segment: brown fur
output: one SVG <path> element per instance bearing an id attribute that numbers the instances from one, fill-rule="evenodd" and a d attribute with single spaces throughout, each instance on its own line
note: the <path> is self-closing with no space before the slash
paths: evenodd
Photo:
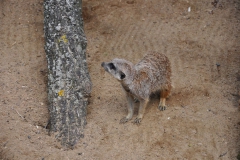
<path id="1" fill-rule="evenodd" d="M 132 63 L 123 59 L 114 59 L 110 62 L 105 63 L 104 61 L 101 66 L 108 72 L 116 78 L 121 84 L 126 93 L 128 102 L 128 115 L 122 119 L 121 119 L 120 123 L 124 123 L 128 121 L 132 118 L 133 112 L 133 103 L 135 97 L 140 101 L 140 105 L 138 115 L 134 122 L 139 124 L 143 117 L 144 112 L 150 97 L 151 93 L 158 91 L 160 91 L 160 102 L 158 108 L 162 111 L 166 109 L 165 101 L 171 90 L 171 71 L 170 62 L 166 56 L 162 54 L 155 52 L 150 52 L 138 63 L 135 65 Z"/>

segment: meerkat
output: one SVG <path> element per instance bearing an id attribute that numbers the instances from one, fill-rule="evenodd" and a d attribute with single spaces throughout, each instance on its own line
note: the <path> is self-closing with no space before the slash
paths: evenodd
<path id="1" fill-rule="evenodd" d="M 140 103 L 137 117 L 134 121 L 134 123 L 139 124 L 141 123 L 145 109 L 149 101 L 151 94 L 160 91 L 160 101 L 158 107 L 160 111 L 163 111 L 167 108 L 165 103 L 166 99 L 170 93 L 171 89 L 171 68 L 169 59 L 165 55 L 155 52 L 150 52 L 138 63 L 134 65 L 134 64 L 126 60 L 116 58 L 109 62 L 102 62 L 101 66 L 105 69 L 105 71 L 109 73 L 114 77 L 120 82 L 123 89 L 125 91 L 128 103 L 128 112 L 127 116 L 121 119 L 119 123 L 125 123 L 132 119 L 134 106 L 134 99 L 137 99 Z"/>

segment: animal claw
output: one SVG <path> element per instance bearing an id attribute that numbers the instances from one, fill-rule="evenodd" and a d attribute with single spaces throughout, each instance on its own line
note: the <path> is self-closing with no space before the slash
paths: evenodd
<path id="1" fill-rule="evenodd" d="M 129 119 L 125 117 L 120 120 L 120 124 L 123 124 L 129 121 Z"/>
<path id="2" fill-rule="evenodd" d="M 159 110 L 162 111 L 166 110 L 166 106 L 158 106 Z"/>
<path id="3" fill-rule="evenodd" d="M 140 125 L 142 118 L 136 118 L 133 123 L 139 125 Z"/>

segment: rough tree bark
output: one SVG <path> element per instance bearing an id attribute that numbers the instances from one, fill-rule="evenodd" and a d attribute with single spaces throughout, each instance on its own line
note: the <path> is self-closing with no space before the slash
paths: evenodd
<path id="1" fill-rule="evenodd" d="M 61 144 L 69 148 L 73 147 L 83 135 L 83 130 L 86 123 L 86 110 L 88 98 L 87 98 L 91 91 L 91 86 L 92 86 L 87 66 L 85 53 L 86 51 L 87 42 L 83 28 L 83 22 L 81 10 L 81 0 L 45 0 L 44 5 L 44 17 L 45 45 L 45 49 L 47 57 L 48 67 L 49 72 L 48 77 L 48 94 L 50 118 L 49 125 L 51 131 L 57 132 L 56 137 L 61 140 Z"/>

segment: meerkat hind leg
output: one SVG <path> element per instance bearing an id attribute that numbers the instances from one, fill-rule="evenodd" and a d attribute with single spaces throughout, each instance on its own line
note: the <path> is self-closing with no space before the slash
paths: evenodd
<path id="1" fill-rule="evenodd" d="M 127 116 L 123 118 L 120 120 L 120 124 L 126 123 L 127 122 L 132 119 L 133 113 L 133 108 L 134 108 L 133 104 L 134 100 L 132 96 L 127 94 L 128 108 L 128 112 Z"/>
<path id="2" fill-rule="evenodd" d="M 166 110 L 166 104 L 165 104 L 167 96 L 169 95 L 169 91 L 168 90 L 164 90 L 162 91 L 161 91 L 160 95 L 160 99 L 159 106 L 158 107 L 160 111 L 162 111 Z"/>
<path id="3" fill-rule="evenodd" d="M 134 120 L 135 125 L 136 124 L 140 124 L 144 114 L 146 106 L 147 106 L 149 99 L 145 100 L 140 100 L 140 104 L 137 118 Z"/>
<path id="4" fill-rule="evenodd" d="M 166 105 L 165 104 L 166 98 L 160 98 L 160 102 L 158 107 L 160 111 L 162 111 L 166 110 Z"/>

